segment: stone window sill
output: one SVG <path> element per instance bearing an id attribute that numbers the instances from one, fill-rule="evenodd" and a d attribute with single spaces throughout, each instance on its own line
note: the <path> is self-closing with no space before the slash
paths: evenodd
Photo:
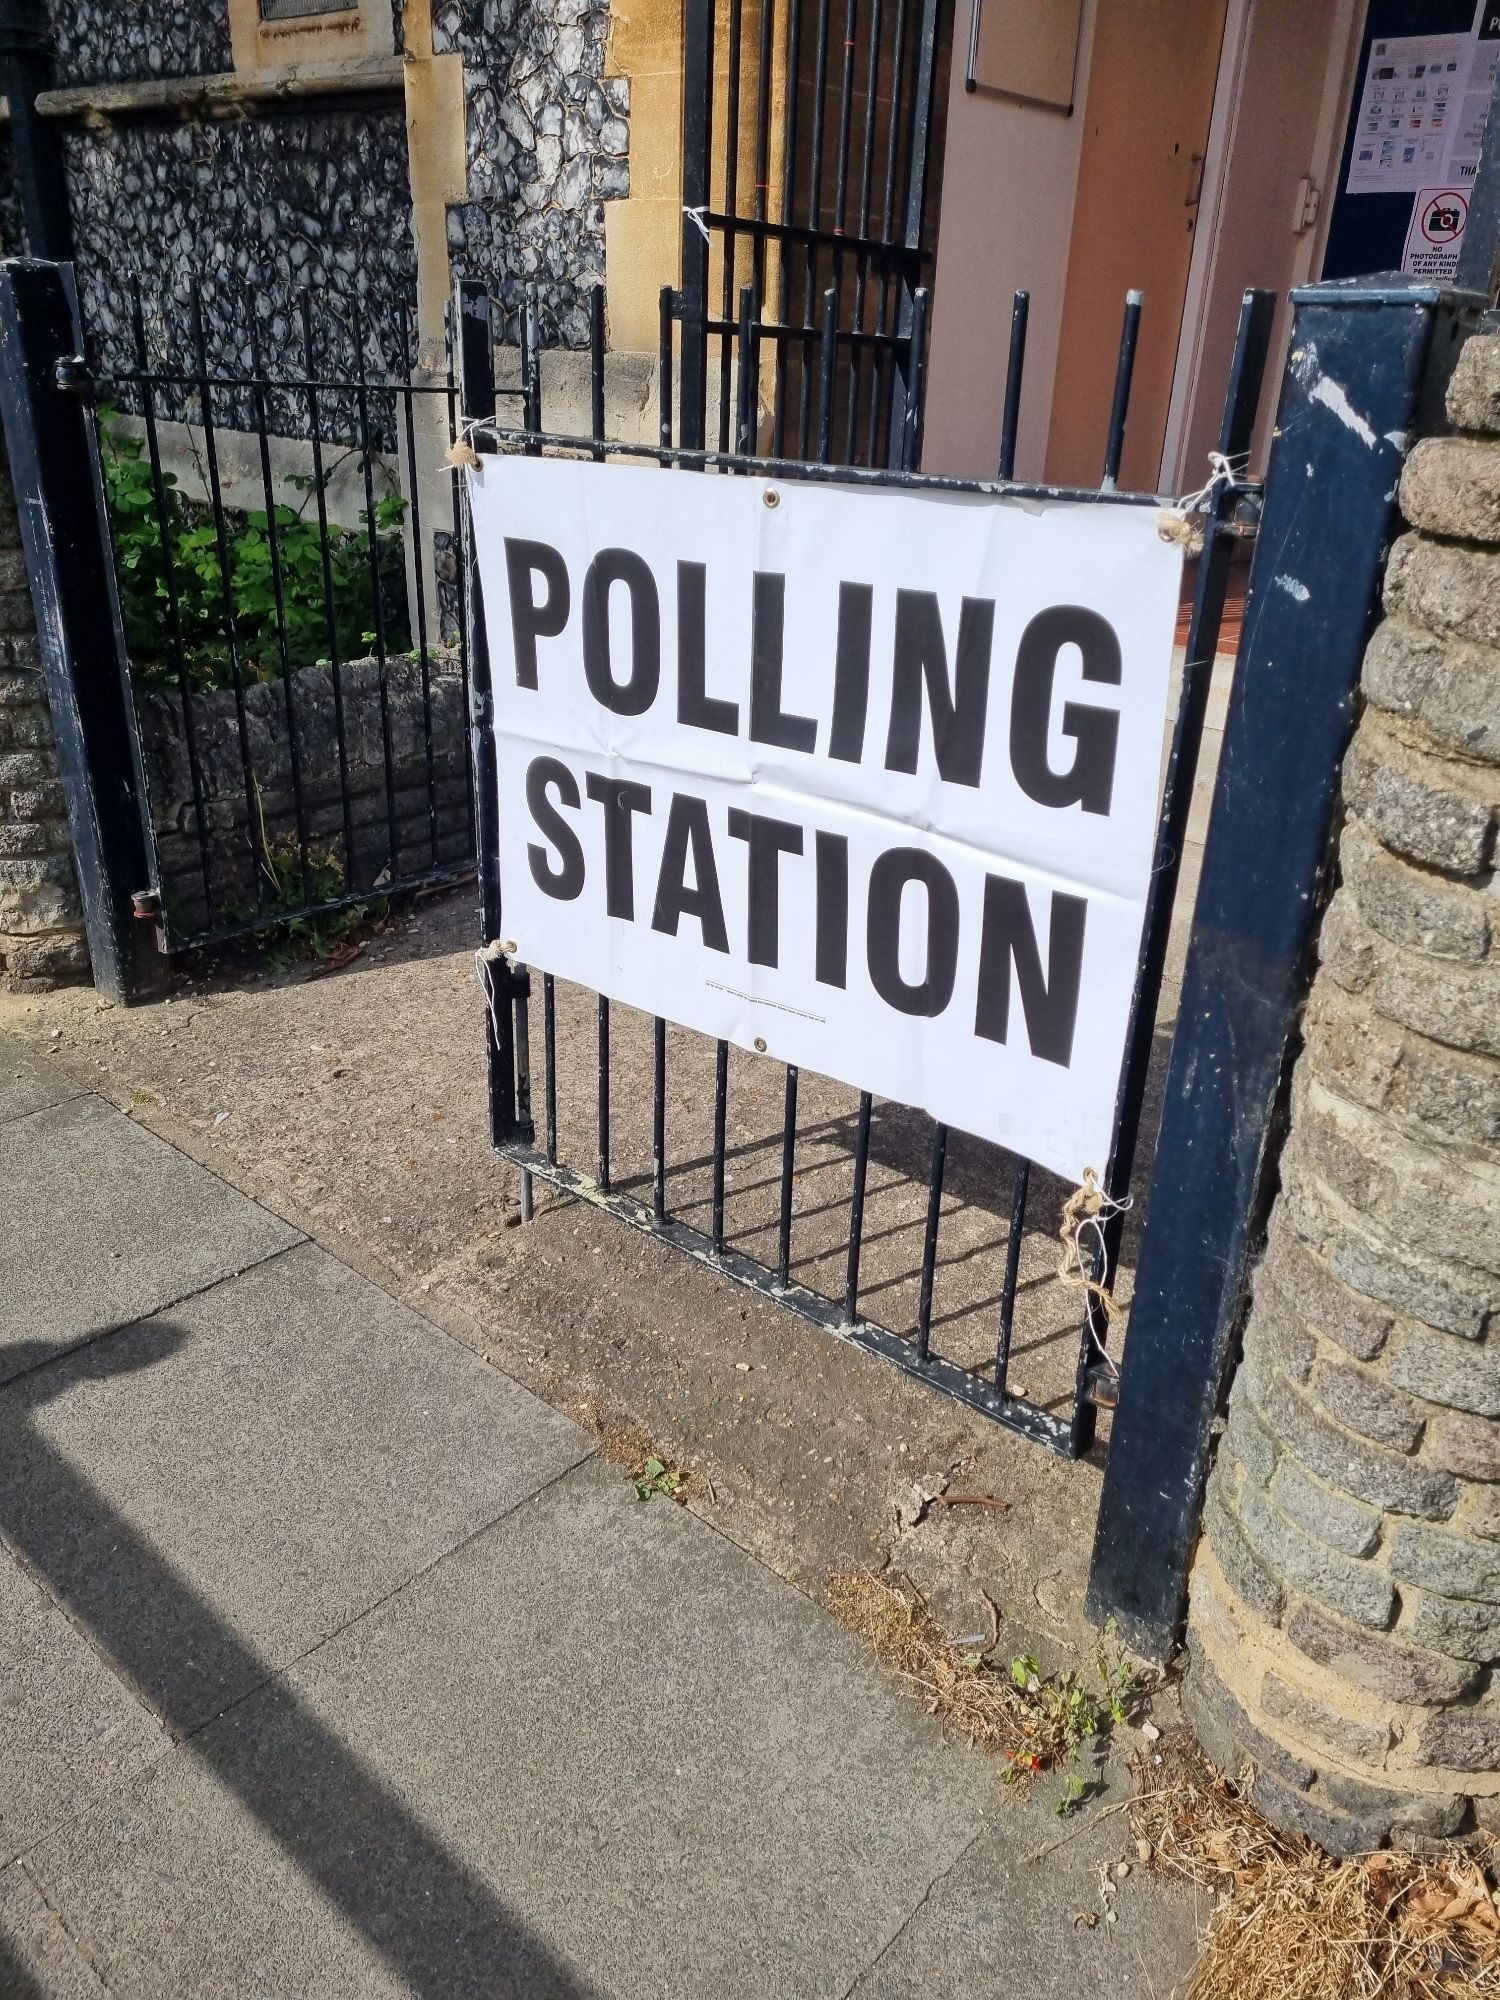
<path id="1" fill-rule="evenodd" d="M 164 115 L 226 116 L 253 107 L 312 97 L 402 95 L 405 58 L 394 53 L 294 64 L 248 72 L 226 72 L 193 77 L 153 79 L 127 83 L 105 83 L 40 92 L 35 103 L 39 115 L 64 121 L 91 123 Z"/>

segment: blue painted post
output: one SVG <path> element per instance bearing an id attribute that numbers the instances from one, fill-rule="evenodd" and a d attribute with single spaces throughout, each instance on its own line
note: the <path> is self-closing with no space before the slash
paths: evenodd
<path id="1" fill-rule="evenodd" d="M 1285 1068 L 1306 990 L 1358 677 L 1396 517 L 1396 491 L 1405 450 L 1425 398 L 1449 373 L 1463 322 L 1483 303 L 1399 279 L 1326 283 L 1293 293 L 1294 320 L 1218 780 L 1169 1068 L 1151 1194 L 1101 1500 L 1087 1604 L 1095 1620 L 1114 1619 L 1124 1642 L 1149 1657 L 1165 1658 L 1180 1628 L 1214 1421 L 1269 1189 Z"/>

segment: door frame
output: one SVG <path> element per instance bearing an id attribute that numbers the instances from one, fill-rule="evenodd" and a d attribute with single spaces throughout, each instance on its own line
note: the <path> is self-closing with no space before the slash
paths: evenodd
<path id="1" fill-rule="evenodd" d="M 1158 482 L 1162 492 L 1183 491 L 1201 484 L 1207 468 L 1182 463 L 1200 397 L 1213 389 L 1203 370 L 1202 345 L 1222 227 L 1224 193 L 1244 85 L 1254 0 L 1229 0 L 1207 145 L 1202 196 L 1186 291 Z M 1321 266 L 1357 61 L 1369 0 L 1337 0 L 1310 167 L 1321 196 L 1317 222 L 1297 239 L 1286 289 L 1313 281 Z M 1287 334 L 1287 316 L 1283 314 L 1267 379 L 1276 380 L 1279 352 Z"/>

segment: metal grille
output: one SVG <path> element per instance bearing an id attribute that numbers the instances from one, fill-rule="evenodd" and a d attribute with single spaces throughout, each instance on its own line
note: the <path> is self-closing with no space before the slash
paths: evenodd
<path id="1" fill-rule="evenodd" d="M 688 6 L 685 60 L 682 415 L 683 442 L 804 459 L 814 455 L 845 464 L 901 464 L 905 447 L 892 426 L 908 400 L 913 298 L 932 255 L 924 237 L 950 8 L 937 0 L 730 0 L 722 47 L 712 4 Z M 758 399 L 764 356 L 771 404 L 767 435 L 759 437 Z M 746 367 L 758 394 L 743 394 Z"/>
<path id="2" fill-rule="evenodd" d="M 659 1018 L 651 1023 L 649 1130 L 649 1175 L 616 1175 L 622 1137 L 612 1073 L 617 1031 L 609 1000 L 594 995 L 592 1035 L 582 1034 L 574 993 L 506 958 L 498 870 L 498 811 L 483 613 L 471 561 L 469 617 L 475 678 L 479 844 L 493 1143 L 521 1169 L 523 1217 L 530 1218 L 536 1180 L 565 1191 L 834 1332 L 1068 1458 L 1088 1450 L 1115 1374 L 1105 1313 L 1090 1296 L 1063 1387 L 1046 1400 L 1022 1394 L 1012 1379 L 1023 1239 L 1042 1210 L 1053 1233 L 1060 1190 L 1026 1160 L 985 1146 L 976 1170 L 1007 1194 L 1008 1228 L 998 1258 L 996 1307 L 987 1354 L 944 1352 L 934 1304 L 953 1144 L 947 1127 L 903 1109 L 906 1126 L 919 1117 L 926 1134 L 924 1216 L 915 1316 L 910 1332 L 899 1332 L 872 1311 L 864 1274 L 872 1136 L 891 1110 L 861 1092 L 840 1131 L 850 1162 L 841 1281 L 829 1282 L 826 1255 L 815 1282 L 800 1270 L 794 1241 L 809 1215 L 797 1202 L 798 1162 L 812 1142 L 828 1143 L 827 1120 L 799 1125 L 799 1109 L 813 1079 L 782 1069 L 773 1257 L 759 1256 L 734 1239 L 727 1213 L 731 1064 L 728 1044 L 713 1044 L 711 1142 L 707 1158 L 674 1159 L 670 1144 L 672 1065 L 694 1041 Z M 740 314 L 734 358 L 740 390 L 735 450 L 674 442 L 672 389 L 680 358 L 674 336 L 681 302 L 666 288 L 660 296 L 660 430 L 655 448 L 605 438 L 603 293 L 592 300 L 592 432 L 583 438 L 543 428 L 537 300 L 529 299 L 523 323 L 523 426 L 496 425 L 490 303 L 482 286 L 459 285 L 463 409 L 478 449 L 653 459 L 668 476 L 760 475 L 1159 508 L 1158 498 L 1116 491 L 1141 306 L 1137 294 L 1126 300 L 1109 432 L 1101 442 L 1101 487 L 1089 491 L 1017 484 L 1011 478 L 1025 341 L 1026 297 L 1015 299 L 1000 479 L 992 485 L 917 472 L 928 294 L 915 289 L 899 399 L 891 422 L 900 462 L 890 469 L 836 464 L 841 337 L 828 291 L 814 354 L 809 426 L 815 459 L 760 457 L 745 449 L 759 338 L 749 300 Z M 1181 692 L 1163 796 L 1158 846 L 1105 1187 L 1118 1200 L 1131 1184 L 1174 896 L 1234 541 L 1260 489 L 1239 481 L 1215 492 L 1196 578 Z M 1244 463 L 1265 361 L 1274 295 L 1246 294 L 1219 443 L 1234 463 Z M 560 1137 L 559 1086 L 575 1108 L 585 1094 L 593 1101 L 593 1160 L 569 1161 Z M 1119 1218 L 1103 1227 L 1093 1275 L 1108 1285 L 1119 1254 Z M 541 1118 L 533 1116 L 533 1005 L 540 1002 Z M 706 1227 L 694 1221 L 707 1168 Z M 682 355 L 694 346 L 691 319 L 683 325 Z M 627 1106 L 639 1128 L 649 1107 Z"/>

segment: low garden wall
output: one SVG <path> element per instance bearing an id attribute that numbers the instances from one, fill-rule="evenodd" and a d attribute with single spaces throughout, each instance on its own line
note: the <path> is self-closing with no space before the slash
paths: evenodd
<path id="1" fill-rule="evenodd" d="M 176 937 L 248 921 L 257 915 L 257 877 L 266 909 L 294 908 L 305 901 L 298 856 L 303 835 L 308 843 L 311 901 L 368 890 L 473 856 L 464 684 L 456 653 L 430 653 L 425 680 L 420 660 L 404 656 L 388 661 L 383 703 L 379 662 L 368 658 L 345 663 L 336 678 L 326 665 L 295 671 L 287 681 L 258 682 L 244 689 L 242 711 L 232 688 L 192 694 L 187 702 L 169 685 L 140 689 L 137 698 L 168 927 Z"/>
<path id="2" fill-rule="evenodd" d="M 64 793 L 58 772 L 51 719 L 41 669 L 32 604 L 7 464 L 0 448 L 0 988 L 43 987 L 86 976 L 88 964 Z"/>

